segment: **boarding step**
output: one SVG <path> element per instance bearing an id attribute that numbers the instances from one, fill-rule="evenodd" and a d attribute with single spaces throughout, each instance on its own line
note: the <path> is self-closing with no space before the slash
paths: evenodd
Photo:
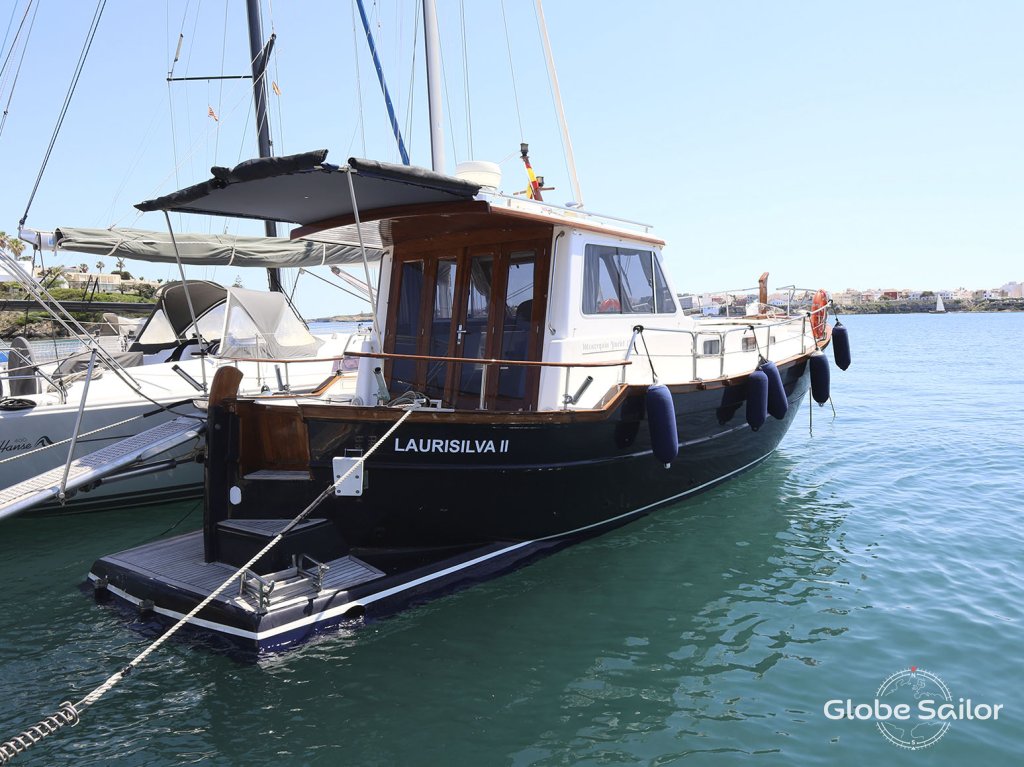
<path id="1" fill-rule="evenodd" d="M 320 562 L 306 555 L 300 555 L 292 557 L 292 568 L 263 577 L 246 569 L 240 576 L 240 596 L 249 597 L 261 614 L 296 598 L 307 599 L 317 597 L 324 589 L 324 578 L 331 569 L 331 565 Z"/>
<path id="2" fill-rule="evenodd" d="M 313 519 L 304 521 L 292 528 L 274 548 L 258 560 L 250 569 L 257 575 L 264 575 L 285 570 L 293 566 L 292 559 L 304 556 L 321 562 L 347 555 L 347 547 L 333 524 L 327 519 Z M 216 533 L 216 561 L 241 568 L 289 524 L 288 519 L 228 519 L 218 522 Z"/>
<path id="3" fill-rule="evenodd" d="M 202 435 L 206 427 L 206 421 L 198 417 L 178 417 L 94 452 L 73 460 L 68 468 L 64 491 L 66 495 L 135 464 L 187 443 Z M 0 490 L 0 520 L 58 498 L 66 467 L 62 465 L 29 479 Z M 60 452 L 62 448 L 56 446 L 53 450 Z"/>
<path id="4" fill-rule="evenodd" d="M 243 479 L 248 480 L 279 481 L 306 480 L 310 480 L 310 474 L 308 470 L 278 470 L 264 469 L 244 474 Z"/>

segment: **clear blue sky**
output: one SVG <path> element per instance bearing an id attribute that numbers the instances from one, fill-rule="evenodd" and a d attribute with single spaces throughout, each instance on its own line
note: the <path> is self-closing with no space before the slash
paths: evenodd
<path id="1" fill-rule="evenodd" d="M 666 256 L 680 292 L 753 286 L 760 271 L 771 271 L 771 282 L 840 290 L 847 287 L 982 288 L 1024 278 L 1024 3 L 1015 0 L 863 2 L 623 2 L 547 0 L 545 8 L 586 206 L 592 210 L 650 222 L 667 242 Z M 62 225 L 164 227 L 159 214 L 137 218 L 132 203 L 207 178 L 210 165 L 229 165 L 256 155 L 248 81 L 165 83 L 179 29 L 186 37 L 176 76 L 246 73 L 249 54 L 242 0 L 191 2 L 109 0 L 98 34 L 27 222 L 40 230 Z M 470 156 L 466 111 L 472 113 L 472 158 L 503 161 L 505 191 L 524 188 L 517 152 L 520 140 L 529 141 L 534 165 L 556 189 L 548 198 L 561 203 L 572 198 L 530 1 L 504 0 L 517 84 L 513 90 L 500 0 L 465 1 L 469 95 L 465 97 L 460 2 L 438 0 L 448 94 L 448 169 Z M 270 98 L 276 154 L 328 147 L 336 164 L 355 154 L 394 161 L 398 158 L 361 30 L 354 31 L 350 2 L 279 1 L 264 7 L 265 32 L 279 35 L 271 72 L 282 93 Z M 94 3 L 39 0 L 35 25 L 1 139 L 0 227 L 11 233 L 22 215 L 93 14 Z M 368 1 L 389 82 L 416 164 L 429 165 L 423 71 L 412 59 L 414 33 L 423 56 L 414 2 Z M 300 307 L 311 317 L 360 310 L 359 303 L 311 282 L 299 288 Z M 8 27 L 6 56 L 27 0 L 1 0 L 0 33 Z M 189 216 L 174 222 L 182 230 L 221 231 L 224 221 Z M 0 84 L 1 103 L 6 106 L 20 42 Z M 128 265 L 137 275 L 171 278 L 167 267 Z M 231 282 L 235 272 L 201 272 L 195 274 Z M 261 227 L 230 222 L 229 230 L 258 233 Z M 246 286 L 262 287 L 263 274 L 247 272 Z"/>

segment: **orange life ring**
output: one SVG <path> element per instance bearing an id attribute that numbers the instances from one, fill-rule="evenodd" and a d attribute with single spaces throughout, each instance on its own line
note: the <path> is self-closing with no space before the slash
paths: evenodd
<path id="1" fill-rule="evenodd" d="M 811 326 L 814 338 L 817 340 L 825 339 L 826 333 L 828 297 L 825 289 L 819 289 L 815 294 L 813 298 L 811 312 Z"/>
<path id="2" fill-rule="evenodd" d="M 613 298 L 603 300 L 599 305 L 598 308 L 599 313 L 617 313 L 621 311 L 621 304 L 617 299 Z"/>

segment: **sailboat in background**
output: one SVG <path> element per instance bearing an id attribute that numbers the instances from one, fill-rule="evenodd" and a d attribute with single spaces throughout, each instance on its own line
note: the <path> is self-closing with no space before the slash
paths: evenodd
<path id="1" fill-rule="evenodd" d="M 942 298 L 940 294 L 936 294 L 936 306 L 932 313 L 945 314 L 947 311 L 944 306 Z"/>

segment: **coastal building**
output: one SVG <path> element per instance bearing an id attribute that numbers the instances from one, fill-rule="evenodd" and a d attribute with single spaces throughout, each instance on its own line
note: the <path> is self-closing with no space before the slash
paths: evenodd
<path id="1" fill-rule="evenodd" d="M 99 292 L 118 292 L 122 286 L 122 280 L 119 274 L 85 273 L 75 270 L 67 270 L 64 275 L 69 287 L 84 289 L 96 285 Z"/>
<path id="2" fill-rule="evenodd" d="M 1006 297 L 1011 298 L 1024 298 L 1024 283 L 1018 282 L 1008 282 L 1002 286 L 1001 290 L 1005 293 Z"/>
<path id="3" fill-rule="evenodd" d="M 12 273 L 9 269 L 13 269 L 13 267 L 8 267 L 0 264 L 0 283 L 5 282 L 18 282 L 19 276 Z M 19 268 L 23 270 L 25 274 L 29 274 L 32 264 L 30 260 L 19 259 L 16 263 Z"/>

